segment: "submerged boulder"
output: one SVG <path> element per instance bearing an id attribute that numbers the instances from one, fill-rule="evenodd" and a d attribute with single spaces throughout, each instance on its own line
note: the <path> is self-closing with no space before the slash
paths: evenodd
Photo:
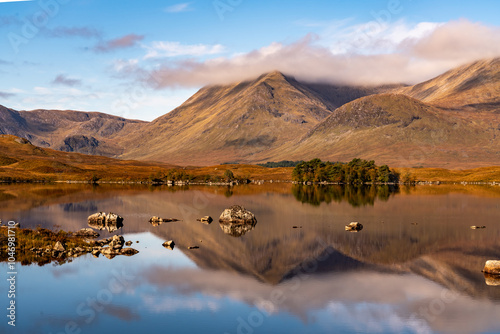
<path id="1" fill-rule="evenodd" d="M 484 273 L 495 275 L 500 275 L 500 261 L 498 260 L 488 260 L 487 262 L 486 260 L 485 266 L 483 270 Z"/>
<path id="2" fill-rule="evenodd" d="M 500 275 L 493 275 L 486 273 L 484 273 L 485 281 L 486 285 L 491 286 L 500 286 Z"/>
<path id="3" fill-rule="evenodd" d="M 109 259 L 111 259 L 119 255 L 131 256 L 136 254 L 140 252 L 133 248 L 115 249 L 108 247 L 107 247 L 99 249 L 100 253 Z"/>
<path id="4" fill-rule="evenodd" d="M 351 223 L 344 227 L 346 231 L 356 232 L 361 231 L 363 229 L 363 225 L 358 222 L 351 222 Z"/>
<path id="5" fill-rule="evenodd" d="M 163 218 L 155 216 L 154 216 L 150 218 L 149 222 L 154 226 L 158 226 L 162 224 L 163 223 L 168 222 L 172 222 L 179 221 L 178 219 L 174 218 Z"/>
<path id="6" fill-rule="evenodd" d="M 257 221 L 254 214 L 247 210 L 243 207 L 239 205 L 234 205 L 229 208 L 224 210 L 221 215 L 219 219 L 220 224 L 221 223 L 252 224 L 256 225 Z"/>
<path id="7" fill-rule="evenodd" d="M 121 250 L 120 255 L 131 256 L 136 254 L 140 252 L 139 251 L 133 248 L 125 248 Z"/>
<path id="8" fill-rule="evenodd" d="M 221 222 L 219 223 L 221 228 L 224 233 L 230 235 L 234 237 L 240 237 L 247 233 L 248 232 L 254 229 L 256 224 L 256 221 L 248 223 L 235 223 Z"/>

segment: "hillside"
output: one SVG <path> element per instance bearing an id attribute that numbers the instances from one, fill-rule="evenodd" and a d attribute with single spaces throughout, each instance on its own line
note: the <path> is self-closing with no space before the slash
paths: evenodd
<path id="1" fill-rule="evenodd" d="M 258 180 L 290 180 L 291 174 L 291 168 L 267 168 L 251 165 L 222 165 L 207 167 L 180 167 L 165 163 L 114 159 L 106 157 L 64 152 L 39 147 L 34 145 L 26 139 L 8 135 L 0 135 L 0 181 L 88 181 L 95 177 L 101 181 L 126 182 L 149 182 L 151 178 L 160 175 L 166 175 L 169 171 L 176 172 L 182 172 L 199 181 L 210 179 L 223 179 L 226 169 L 231 169 L 236 178 L 254 178 Z"/>
<path id="2" fill-rule="evenodd" d="M 500 116 L 489 114 L 483 118 L 479 117 L 467 117 L 463 114 L 446 111 L 401 94 L 379 94 L 358 99 L 339 108 L 296 143 L 291 150 L 280 153 L 294 159 L 298 157 L 308 159 L 319 156 L 326 160 L 335 161 L 348 161 L 356 157 L 376 160 L 377 163 L 401 167 L 433 167 L 438 166 L 449 169 L 495 165 L 500 163 L 500 130 L 491 126 L 491 122 L 500 123 Z"/>
<path id="3" fill-rule="evenodd" d="M 498 111 L 499 81 L 499 58 L 477 62 L 455 69 L 427 82 L 409 87 L 388 86 L 367 88 L 300 83 L 278 72 L 267 74 L 254 81 L 227 86 L 215 86 L 203 88 L 180 107 L 144 127 L 140 141 L 137 136 L 131 140 L 136 146 L 122 156 L 127 158 L 171 161 L 180 164 L 205 165 L 230 161 L 249 163 L 284 160 L 308 160 L 316 157 L 333 161 L 348 161 L 355 157 L 374 160 L 378 163 L 401 167 L 475 168 L 500 164 L 500 115 Z"/>
<path id="4" fill-rule="evenodd" d="M 50 110 L 17 111 L 0 106 L 0 134 L 8 134 L 26 138 L 36 145 L 63 151 L 114 157 L 124 153 L 124 147 L 120 145 L 121 138 L 131 132 L 138 131 L 146 122 L 127 119 L 102 113 L 88 112 Z"/>
<path id="5" fill-rule="evenodd" d="M 278 72 L 273 72 L 262 76 L 253 81 L 239 83 L 226 86 L 211 86 L 203 88 L 178 108 L 154 121 L 143 128 L 140 134 L 131 137 L 125 144 L 130 149 L 121 157 L 128 158 L 167 161 L 181 164 L 206 165 L 231 161 L 250 162 L 265 159 L 274 159 L 267 152 L 271 150 L 279 150 L 307 132 L 325 118 L 337 107 L 350 100 L 372 93 L 381 88 L 338 87 L 323 85 L 313 85 L 303 84 Z"/>
<path id="6" fill-rule="evenodd" d="M 279 72 L 265 74 L 254 80 L 227 85 L 208 86 L 201 89 L 179 107 L 151 122 L 136 121 L 100 113 L 46 110 L 20 111 L 0 107 L 0 134 L 11 134 L 27 138 L 35 145 L 64 151 L 106 156 L 124 159 L 164 162 L 187 166 L 206 166 L 237 162 L 243 164 L 251 164 L 283 160 L 309 160 L 317 157 L 323 160 L 346 161 L 356 158 L 375 160 L 377 164 L 387 164 L 394 167 L 428 167 L 454 169 L 474 168 L 500 165 L 500 58 L 475 62 L 449 71 L 433 79 L 414 86 L 390 85 L 375 87 L 355 87 L 300 82 Z"/>
<path id="7" fill-rule="evenodd" d="M 498 113 L 500 112 L 500 58 L 482 60 L 453 69 L 437 77 L 422 83 L 413 86 L 396 89 L 396 92 L 402 93 L 423 101 L 443 108 L 452 109 L 459 109 L 469 111 L 488 111 Z"/>
<path id="8" fill-rule="evenodd" d="M 147 180 L 152 173 L 164 171 L 175 166 L 166 164 L 120 160 L 106 157 L 85 155 L 84 154 L 63 152 L 36 146 L 25 139 L 9 135 L 0 135 L 0 181 L 11 180 L 17 180 L 32 181 L 36 180 L 57 181 L 73 180 L 88 181 L 94 176 L 103 180 L 126 181 Z"/>

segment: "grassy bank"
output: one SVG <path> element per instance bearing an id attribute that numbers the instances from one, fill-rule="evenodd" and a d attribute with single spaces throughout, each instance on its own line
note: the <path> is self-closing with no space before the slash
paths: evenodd
<path id="1" fill-rule="evenodd" d="M 402 175 L 409 174 L 410 177 L 418 181 L 437 182 L 437 181 L 449 183 L 458 182 L 500 182 L 500 166 L 495 166 L 491 167 L 483 167 L 474 169 L 460 170 L 451 170 L 436 168 L 395 168 L 396 171 Z"/>
<path id="2" fill-rule="evenodd" d="M 41 266 L 53 262 L 60 264 L 70 261 L 72 257 L 63 256 L 57 257 L 53 255 L 52 250 L 58 241 L 68 248 L 77 248 L 75 247 L 87 248 L 89 245 L 84 238 L 75 236 L 71 232 L 60 231 L 56 232 L 42 228 L 31 229 L 23 228 L 14 228 L 15 235 L 9 235 L 8 227 L 0 227 L 0 242 L 2 250 L 0 254 L 0 262 L 6 262 L 9 256 L 7 251 L 8 243 L 8 236 L 15 236 L 16 247 L 15 260 L 23 265 L 27 265 L 35 263 Z M 31 250 L 35 248 L 47 250 L 38 255 Z"/>
<path id="3" fill-rule="evenodd" d="M 70 153 L 37 147 L 17 137 L 8 135 L 0 135 L 0 182 L 31 182 L 42 181 L 46 182 L 67 181 L 94 182 L 129 182 L 152 183 L 156 181 L 179 180 L 197 182 L 225 182 L 229 180 L 227 171 L 230 171 L 234 180 L 292 181 L 292 175 L 293 167 L 268 168 L 256 165 L 227 164 L 207 167 L 184 167 L 163 163 L 112 159 L 107 157 L 86 155 L 77 153 Z M 500 182 L 500 166 L 464 170 L 451 170 L 432 168 L 393 168 L 404 178 L 409 178 L 416 181 L 467 182 Z"/>

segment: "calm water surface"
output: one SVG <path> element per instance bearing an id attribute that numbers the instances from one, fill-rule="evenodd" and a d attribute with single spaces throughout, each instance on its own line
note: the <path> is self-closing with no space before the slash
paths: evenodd
<path id="1" fill-rule="evenodd" d="M 500 187 L 426 186 L 399 189 L 379 188 L 301 187 L 288 184 L 270 184 L 262 186 L 169 188 L 165 187 L 58 185 L 0 185 L 0 219 L 5 222 L 12 219 L 21 223 L 22 227 L 41 227 L 74 231 L 87 226 L 87 217 L 97 211 L 114 212 L 124 217 L 124 228 L 114 233 L 100 231 L 102 237 L 119 234 L 132 241 L 139 254 L 131 257 L 97 258 L 87 255 L 61 265 L 18 265 L 17 286 L 17 325 L 15 329 L 9 327 L 4 313 L 0 332 L 17 333 L 154 333 L 158 332 L 199 333 L 494 333 L 500 332 L 500 290 L 499 281 L 486 281 L 481 271 L 487 259 L 500 259 Z M 258 223 L 247 230 L 229 231 L 217 222 L 221 211 L 234 204 L 241 204 L 256 215 Z M 153 215 L 177 218 L 181 221 L 155 227 L 147 222 Z M 362 222 L 364 229 L 358 233 L 345 232 L 344 225 L 354 221 Z M 2 278 L 0 287 L 4 311 L 8 301 L 6 280 Z M 216 221 L 206 226 L 195 219 L 207 215 L 212 216 Z M 164 240 L 175 240 L 176 246 L 173 252 L 162 247 Z M 487 229 L 471 230 L 469 225 L 486 225 Z M 7 265 L 1 262 L 0 271 L 7 277 Z M 200 246 L 189 251 L 188 246 Z"/>

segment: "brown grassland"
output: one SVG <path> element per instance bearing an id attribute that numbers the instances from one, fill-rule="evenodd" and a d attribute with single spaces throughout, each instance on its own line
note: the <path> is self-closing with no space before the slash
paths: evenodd
<path id="1" fill-rule="evenodd" d="M 63 181 L 136 182 L 150 182 L 156 177 L 161 177 L 173 172 L 182 173 L 195 181 L 206 182 L 224 179 L 225 170 L 231 170 L 237 179 L 244 179 L 284 181 L 292 181 L 292 167 L 269 168 L 253 165 L 238 164 L 203 167 L 184 167 L 158 162 L 146 162 L 130 160 L 119 160 L 106 157 L 64 152 L 38 147 L 17 137 L 9 135 L 0 135 L 0 181 L 21 181 L 28 182 L 41 181 L 50 182 Z M 391 166 L 402 175 L 408 175 L 416 181 L 467 182 L 500 182 L 500 166 L 485 167 L 463 170 L 450 170 L 438 168 L 399 168 Z"/>

